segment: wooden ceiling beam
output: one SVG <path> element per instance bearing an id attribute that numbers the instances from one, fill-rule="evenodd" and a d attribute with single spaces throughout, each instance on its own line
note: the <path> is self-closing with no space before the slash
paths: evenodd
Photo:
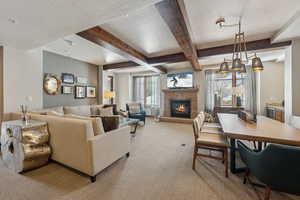
<path id="1" fill-rule="evenodd" d="M 148 64 L 147 59 L 144 55 L 133 48 L 110 33 L 98 26 L 91 28 L 81 32 L 77 33 L 77 35 L 104 48 L 113 52 L 131 61 L 131 63 L 126 62 L 128 63 L 126 64 L 131 64 L 135 63 L 139 65 L 145 66 L 150 69 L 149 70 L 160 73 L 164 73 L 165 72 Z"/>
<path id="2" fill-rule="evenodd" d="M 246 42 L 248 52 L 249 51 L 253 51 L 267 49 L 278 48 L 282 47 L 289 46 L 291 45 L 291 41 L 282 42 L 276 43 L 271 43 L 271 39 L 261 39 L 263 40 L 258 40 L 254 41 Z M 177 54 L 172 54 L 154 57 L 147 58 L 147 62 L 150 64 L 164 64 L 181 62 L 188 61 L 183 53 L 175 53 Z M 226 45 L 214 47 L 209 48 L 199 49 L 197 51 L 198 58 L 213 56 L 217 55 L 228 54 L 233 52 L 233 44 L 229 44 L 231 45 Z M 118 66 L 118 68 L 127 67 L 134 67 L 138 66 L 138 65 L 134 63 L 128 64 L 128 62 L 123 62 L 119 63 L 111 64 L 104 65 L 104 68 L 107 69 L 113 68 L 114 66 Z"/>
<path id="3" fill-rule="evenodd" d="M 199 63 L 195 46 L 193 45 L 192 38 L 192 34 L 190 30 L 189 20 L 188 20 L 184 2 L 183 0 L 163 0 L 155 5 L 161 16 L 164 20 L 181 48 L 186 58 L 191 64 L 195 71 L 196 70 L 201 70 L 202 68 L 200 64 Z"/>
<path id="4" fill-rule="evenodd" d="M 246 42 L 246 46 L 248 51 L 253 51 L 258 50 L 269 49 L 287 46 L 291 45 L 291 41 L 275 43 L 271 43 L 271 39 L 267 38 L 269 39 L 265 39 L 259 40 Z M 229 44 L 231 45 L 227 45 L 216 47 L 202 49 L 198 49 L 197 52 L 197 54 L 199 58 L 204 57 L 213 56 L 215 55 L 228 54 L 233 52 L 234 44 Z"/>

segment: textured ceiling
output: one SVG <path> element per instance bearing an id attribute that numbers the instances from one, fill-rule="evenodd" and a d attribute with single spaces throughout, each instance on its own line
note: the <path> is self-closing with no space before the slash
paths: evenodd
<path id="1" fill-rule="evenodd" d="M 29 49 L 41 46 L 58 39 L 78 32 L 93 26 L 104 23 L 113 19 L 149 5 L 159 1 L 160 0 L 86 0 L 82 1 L 78 0 L 27 0 L 23 1 L 7 0 L 0 0 L 0 45 L 6 45 L 24 49 Z"/>
<path id="2" fill-rule="evenodd" d="M 224 1 L 218 0 L 184 0 L 192 30 L 195 45 L 199 48 L 204 48 L 232 43 L 234 34 L 238 28 L 232 28 L 220 29 L 216 26 L 215 21 L 220 16 L 224 17 L 228 23 L 236 23 L 241 15 L 242 23 L 242 29 L 245 33 L 248 41 L 271 37 L 283 27 L 300 9 L 300 0 L 290 0 L 286 1 L 280 0 L 228 0 Z M 181 51 L 175 39 L 165 23 L 154 6 L 149 4 L 157 1 L 145 0 L 137 5 L 129 3 L 126 8 L 124 1 L 120 1 L 114 0 L 115 3 L 108 3 L 107 8 L 102 15 L 106 16 L 98 19 L 99 25 L 142 53 L 149 57 L 179 52 Z M 78 42 L 81 44 L 72 48 L 76 49 L 68 53 L 70 57 L 100 65 L 110 63 L 120 62 L 126 59 L 105 50 L 100 47 L 96 48 L 89 42 L 84 43 Z M 48 50 L 62 52 L 66 47 L 65 41 L 60 39 L 46 46 Z M 290 36 L 296 37 L 300 36 L 300 32 L 294 29 L 287 29 Z M 215 58 L 207 58 L 199 62 L 209 62 Z M 114 10 L 113 14 L 104 14 L 109 11 Z M 280 40 L 285 40 L 286 35 L 281 36 Z M 123 10 L 131 10 L 131 12 L 126 12 Z M 120 17 L 111 17 L 111 15 L 118 16 Z M 293 24 L 296 28 L 300 26 Z M 113 5 L 116 8 L 112 9 Z"/>

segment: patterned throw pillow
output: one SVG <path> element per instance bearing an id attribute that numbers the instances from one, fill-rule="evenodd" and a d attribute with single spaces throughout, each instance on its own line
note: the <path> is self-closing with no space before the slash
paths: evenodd
<path id="1" fill-rule="evenodd" d="M 205 122 L 207 122 L 212 123 L 216 121 L 215 117 L 211 114 L 206 112 L 205 113 Z"/>
<path id="2" fill-rule="evenodd" d="M 105 107 L 107 108 L 103 108 L 99 109 L 100 116 L 112 116 L 113 114 L 113 107 Z"/>
<path id="3" fill-rule="evenodd" d="M 129 107 L 129 111 L 131 114 L 140 113 L 141 112 L 140 108 L 140 104 L 130 104 Z"/>

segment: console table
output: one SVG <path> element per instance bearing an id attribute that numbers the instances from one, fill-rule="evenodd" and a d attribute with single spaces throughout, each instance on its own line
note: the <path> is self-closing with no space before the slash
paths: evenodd
<path id="1" fill-rule="evenodd" d="M 49 135 L 47 125 L 45 122 L 33 121 L 33 120 L 26 123 L 20 119 L 15 121 L 8 121 L 2 123 L 1 136 L 1 146 L 2 158 L 5 165 L 9 168 L 13 170 L 18 173 L 31 169 L 39 167 L 47 163 L 50 155 L 51 151 L 49 144 Z"/>

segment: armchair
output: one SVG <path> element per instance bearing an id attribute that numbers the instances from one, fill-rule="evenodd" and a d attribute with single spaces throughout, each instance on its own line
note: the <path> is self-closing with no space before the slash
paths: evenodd
<path id="1" fill-rule="evenodd" d="M 251 184 L 249 177 L 250 173 L 256 177 L 259 181 L 263 183 L 266 190 L 265 195 L 265 200 L 269 200 L 270 198 L 271 189 L 294 194 L 300 194 L 299 179 L 300 181 L 300 148 L 289 146 L 284 145 L 272 144 L 268 145 L 264 150 L 260 152 L 256 152 L 250 149 L 244 144 L 240 141 L 237 142 L 242 161 L 246 164 L 247 168 L 246 177 L 245 175 L 244 184 L 248 179 Z M 260 186 L 262 185 L 256 184 L 254 184 Z"/>
<path id="2" fill-rule="evenodd" d="M 143 108 L 141 103 L 129 103 L 127 104 L 126 105 L 126 109 L 128 112 L 128 116 L 129 118 L 138 119 L 141 121 L 143 121 L 145 125 L 146 118 L 146 114 Z"/>

